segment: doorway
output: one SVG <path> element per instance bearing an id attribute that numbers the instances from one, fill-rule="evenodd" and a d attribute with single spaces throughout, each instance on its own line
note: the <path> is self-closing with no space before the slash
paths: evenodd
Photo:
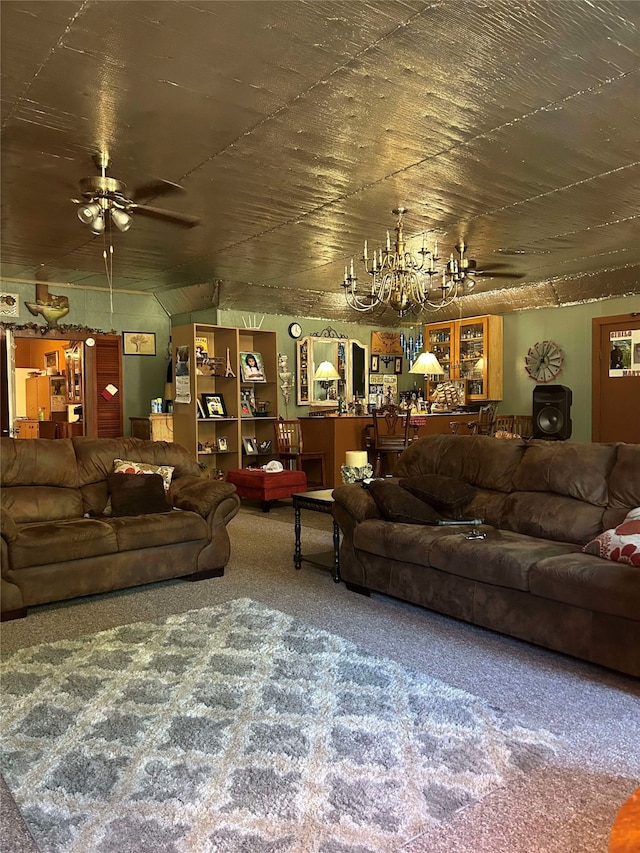
<path id="1" fill-rule="evenodd" d="M 2 396 L 6 402 L 1 411 L 2 418 L 1 429 L 3 437 L 63 438 L 78 435 L 97 437 L 119 437 L 123 435 L 122 384 L 122 353 L 120 337 L 116 335 L 97 334 L 89 337 L 84 333 L 65 330 L 64 337 L 59 333 L 42 333 L 29 330 L 7 330 L 3 329 L 2 361 Z M 117 388 L 119 393 L 106 393 L 106 386 Z"/>
<path id="2" fill-rule="evenodd" d="M 640 313 L 594 318 L 592 322 L 592 441 L 640 443 Z"/>

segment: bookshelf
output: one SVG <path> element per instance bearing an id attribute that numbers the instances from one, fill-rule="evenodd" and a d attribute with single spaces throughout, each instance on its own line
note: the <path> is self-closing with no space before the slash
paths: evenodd
<path id="1" fill-rule="evenodd" d="M 226 476 L 227 471 L 252 465 L 260 466 L 274 457 L 274 422 L 278 416 L 277 351 L 276 333 L 272 331 L 244 329 L 203 324 L 190 324 L 172 329 L 172 356 L 174 367 L 174 440 L 194 454 L 198 461 L 211 472 L 220 471 Z M 258 371 L 245 361 L 248 354 L 257 357 Z"/>

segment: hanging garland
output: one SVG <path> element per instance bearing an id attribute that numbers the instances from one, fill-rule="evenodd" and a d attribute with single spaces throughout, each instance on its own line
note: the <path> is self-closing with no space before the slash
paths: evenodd
<path id="1" fill-rule="evenodd" d="M 99 334 L 100 335 L 115 335 L 120 334 L 114 330 L 107 332 L 101 330 L 77 324 L 59 325 L 53 328 L 33 322 L 20 324 L 1 321 L 1 325 L 6 329 L 12 331 L 31 331 L 38 332 L 43 335 L 51 334 L 65 338 L 66 333 L 81 333 L 89 335 Z"/>

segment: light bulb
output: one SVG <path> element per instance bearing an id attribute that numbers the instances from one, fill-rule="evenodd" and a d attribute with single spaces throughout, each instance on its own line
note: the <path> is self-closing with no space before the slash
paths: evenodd
<path id="1" fill-rule="evenodd" d="M 99 214 L 101 210 L 100 205 L 96 202 L 92 202 L 90 203 L 84 204 L 79 207 L 77 213 L 78 218 L 83 224 L 90 225 Z"/>
<path id="2" fill-rule="evenodd" d="M 111 216 L 114 223 L 121 232 L 126 232 L 131 227 L 132 219 L 130 215 L 124 211 L 117 208 L 111 208 Z"/>
<path id="3" fill-rule="evenodd" d="M 103 233 L 105 229 L 105 225 L 104 218 L 100 212 L 94 219 L 91 223 L 91 230 L 95 235 L 99 235 Z"/>

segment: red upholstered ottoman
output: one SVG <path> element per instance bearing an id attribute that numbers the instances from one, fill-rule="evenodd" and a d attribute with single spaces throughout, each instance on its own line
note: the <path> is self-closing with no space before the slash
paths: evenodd
<path id="1" fill-rule="evenodd" d="M 293 493 L 306 491 L 307 485 L 306 472 L 297 470 L 286 470 L 278 472 L 268 472 L 258 469 L 237 469 L 228 471 L 226 477 L 227 481 L 235 485 L 239 497 L 255 498 L 262 501 L 262 508 L 264 512 L 268 512 L 271 504 L 274 500 L 290 497 Z"/>

